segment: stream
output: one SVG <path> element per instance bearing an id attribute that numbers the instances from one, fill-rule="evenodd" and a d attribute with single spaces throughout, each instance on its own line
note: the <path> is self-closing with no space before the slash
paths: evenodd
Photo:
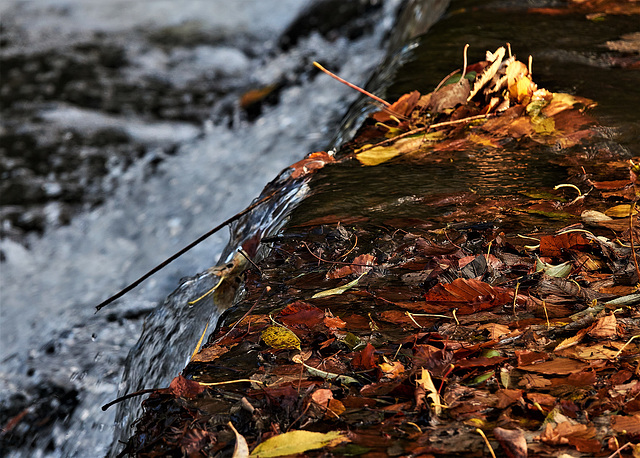
<path id="1" fill-rule="evenodd" d="M 184 306 L 212 287 L 214 279 L 201 273 L 219 258 L 222 262 L 257 231 L 263 236 L 315 218 L 358 216 L 378 221 L 390 218 L 417 218 L 435 225 L 460 207 L 440 199 L 455 194 L 517 197 L 522 190 L 548 189 L 571 178 L 568 158 L 610 158 L 614 161 L 640 155 L 640 127 L 635 109 L 640 103 L 638 60 L 637 16 L 620 14 L 589 15 L 579 11 L 551 15 L 555 2 L 535 2 L 535 8 L 520 2 L 490 2 L 452 1 L 445 15 L 426 33 L 411 39 L 416 31 L 426 31 L 448 2 L 415 2 L 424 8 L 404 18 L 392 37 L 387 36 L 399 2 L 389 1 L 369 15 L 369 31 L 352 39 L 312 33 L 264 58 L 250 56 L 244 64 L 259 76 L 253 87 L 285 79 L 276 104 L 263 106 L 260 114 L 252 120 L 227 101 L 242 88 L 228 88 L 208 114 L 218 121 L 196 124 L 189 116 L 145 122 L 172 141 L 148 143 L 142 129 L 117 117 L 98 118 L 102 129 L 123 130 L 143 146 L 144 153 L 127 165 L 115 160 L 100 186 L 111 187 L 103 202 L 85 201 L 66 224 L 52 222 L 42 233 L 2 240 L 2 354 L 0 380 L 3 384 L 2 425 L 22 413 L 35 424 L 43 414 L 49 421 L 39 435 L 28 421 L 18 422 L 12 435 L 1 436 L 9 456 L 98 456 L 106 454 L 113 437 L 122 440 L 131 434 L 131 423 L 138 415 L 141 398 L 134 398 L 102 413 L 98 407 L 120 395 L 146 388 L 165 386 L 183 367 L 209 320 L 213 328 L 219 312 L 207 302 Z M 363 168 L 348 162 L 328 169 L 322 178 L 279 189 L 278 199 L 233 226 L 231 237 L 221 232 L 96 316 L 91 307 L 223 219 L 244 208 L 281 169 L 313 150 L 336 146 L 348 139 L 374 105 L 324 75 L 314 76 L 299 62 L 321 61 L 352 82 L 362 85 L 370 78 L 366 88 L 390 101 L 413 89 L 428 93 L 450 72 L 461 65 L 463 44 L 470 43 L 469 62 L 474 62 L 508 41 L 519 58 L 532 54 L 534 81 L 551 91 L 576 94 L 599 102 L 591 112 L 603 127 L 592 144 L 569 151 L 558 148 L 506 152 L 497 158 L 481 151 L 457 151 L 454 161 L 412 167 L 393 165 Z M 91 116 L 66 102 L 43 111 L 41 117 L 59 129 L 62 123 L 91 127 Z M 293 9 L 274 27 L 264 48 L 272 48 L 301 9 Z M 244 50 L 266 38 L 237 34 L 235 44 Z M 545 218 L 535 217 L 530 221 L 512 223 L 545 227 Z M 154 48 L 138 55 L 157 64 Z M 287 179 L 285 174 L 262 191 L 269 192 Z M 340 127 L 337 120 L 351 106 Z M 110 453 L 119 450 L 115 441 Z"/>

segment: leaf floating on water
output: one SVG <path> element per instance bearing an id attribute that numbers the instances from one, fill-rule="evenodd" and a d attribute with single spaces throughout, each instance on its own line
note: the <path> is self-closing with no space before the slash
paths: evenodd
<path id="1" fill-rule="evenodd" d="M 313 295 L 312 298 L 320 298 L 329 296 L 342 294 L 346 291 L 356 286 L 360 279 L 366 274 L 362 274 L 356 279 L 346 284 L 339 287 L 319 292 Z"/>
<path id="2" fill-rule="evenodd" d="M 334 447 L 350 440 L 344 433 L 337 431 L 331 431 L 327 433 L 323 433 L 299 430 L 295 430 L 269 438 L 254 449 L 250 456 L 255 457 L 266 458 L 300 454 L 308 451 L 326 447 Z"/>
<path id="3" fill-rule="evenodd" d="M 289 349 L 301 349 L 300 340 L 291 330 L 281 326 L 270 326 L 262 332 L 261 337 L 264 342 L 270 347 L 278 350 Z"/>

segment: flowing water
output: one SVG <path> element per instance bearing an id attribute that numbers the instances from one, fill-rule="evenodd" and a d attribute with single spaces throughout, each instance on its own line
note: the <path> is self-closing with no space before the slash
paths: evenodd
<path id="1" fill-rule="evenodd" d="M 529 11 L 518 3 L 490 2 L 478 7 L 476 2 L 452 2 L 448 14 L 428 32 L 390 54 L 371 80 L 368 89 L 392 100 L 404 93 L 416 89 L 424 93 L 433 90 L 443 76 L 461 65 L 463 44 L 471 43 L 470 62 L 482 60 L 485 50 L 494 50 L 508 41 L 521 60 L 530 53 L 534 56 L 534 81 L 553 92 L 564 91 L 596 100 L 599 106 L 592 113 L 602 125 L 599 136 L 591 144 L 568 150 L 543 146 L 486 151 L 482 149 L 457 151 L 447 162 L 429 161 L 419 165 L 393 164 L 365 168 L 351 161 L 326 167 L 308 181 L 283 188 L 276 199 L 235 226 L 226 254 L 232 253 L 245 239 L 259 232 L 263 235 L 275 233 L 284 224 L 291 226 L 319 218 L 338 220 L 359 217 L 380 223 L 392 218 L 413 218 L 428 221 L 435 227 L 461 204 L 450 196 L 473 196 L 517 199 L 524 190 L 547 190 L 569 179 L 569 157 L 589 158 L 598 155 L 625 158 L 640 154 L 640 147 L 637 142 L 638 126 L 634 108 L 638 103 L 638 70 L 624 68 L 613 63 L 621 56 L 606 48 L 605 44 L 637 29 L 636 17 L 607 16 L 601 21 L 593 21 L 578 13 L 553 16 Z M 143 338 L 129 358 L 122 393 L 144 386 L 141 379 L 151 374 L 159 382 L 162 374 L 178 372 L 185 358 L 178 356 L 169 362 L 166 353 L 181 355 L 196 341 L 201 329 L 191 323 L 203 324 L 209 312 L 196 316 L 195 308 L 184 308 L 184 302 L 200 294 L 211 283 L 186 282 L 147 323 Z M 351 137 L 363 118 L 373 108 L 365 98 L 353 105 L 334 141 L 334 147 Z M 121 439 L 125 436 L 139 400 L 132 400 L 119 409 Z M 536 218 L 526 220 L 524 225 L 557 226 L 557 222 Z M 176 330 L 187 323 L 193 327 L 187 332 Z M 175 334 L 181 335 L 181 342 L 174 341 Z M 447 205 L 440 202 L 447 198 L 452 199 Z M 150 359 L 156 366 L 146 365 Z"/>
<path id="2" fill-rule="evenodd" d="M 26 363 L 17 353 L 2 361 L 26 378 L 30 370 L 45 370 L 47 354 L 62 355 L 49 364 L 60 364 L 54 375 L 61 379 L 70 377 L 84 389 L 81 407 L 67 415 L 76 423 L 57 426 L 52 448 L 41 454 L 86 456 L 104 452 L 104 436 L 111 437 L 112 409 L 103 417 L 96 405 L 112 400 L 121 362 L 116 351 L 134 341 L 140 329 L 128 318 L 147 313 L 181 275 L 191 275 L 211 264 L 212 254 L 221 252 L 223 261 L 257 231 L 267 236 L 282 227 L 332 215 L 362 216 L 378 223 L 390 218 L 417 218 L 437 226 L 441 218 L 449 218 L 460 204 L 442 202 L 453 195 L 462 195 L 468 203 L 475 197 L 518 196 L 521 190 L 547 189 L 570 178 L 567 157 L 592 157 L 603 155 L 616 159 L 640 155 L 640 129 L 635 108 L 640 105 L 638 50 L 622 53 L 606 43 L 623 39 L 623 35 L 638 31 L 637 16 L 609 15 L 587 17 L 584 13 L 554 15 L 531 12 L 520 2 L 453 1 L 445 17 L 419 38 L 404 42 L 413 30 L 424 30 L 448 3 L 415 1 L 397 35 L 387 38 L 393 48 L 370 80 L 368 88 L 389 100 L 414 89 L 430 92 L 444 75 L 461 66 L 463 45 L 470 42 L 469 62 L 480 60 L 487 49 L 493 50 L 508 41 L 520 60 L 532 53 L 534 81 L 553 92 L 564 91 L 596 100 L 599 104 L 592 112 L 602 126 L 599 138 L 577 152 L 544 148 L 522 151 L 514 149 L 490 155 L 481 150 L 456 152 L 451 161 L 414 166 L 390 164 L 363 169 L 352 162 L 328 167 L 310 181 L 290 184 L 269 204 L 234 226 L 229 243 L 223 235 L 192 253 L 191 261 L 181 263 L 116 306 L 107 321 L 94 320 L 89 312 L 60 311 L 67 323 L 86 322 L 83 326 L 71 325 L 63 333 L 47 325 L 47 314 L 25 311 L 38 318 L 31 326 L 52 340 L 52 352 L 37 350 Z M 154 160 L 151 156 L 125 173 L 126 184 L 106 206 L 92 210 L 49 238 L 57 249 L 34 243 L 41 252 L 35 267 L 14 270 L 15 285 L 4 285 L 3 297 L 35 304 L 48 301 L 80 303 L 86 310 L 116 288 L 111 279 L 138 272 L 141 265 L 149 266 L 157 251 L 171 252 L 188 242 L 186 227 L 196 225 L 195 236 L 241 207 L 281 168 L 331 137 L 330 123 L 318 123 L 316 118 L 337 115 L 349 92 L 331 80 L 320 77 L 289 88 L 282 92 L 280 104 L 240 131 L 212 125 L 201 133 L 204 137 L 183 143 L 176 158 L 165 158 L 156 175 L 150 174 Z M 207 300 L 190 307 L 186 305 L 213 285 L 213 278 L 201 274 L 184 281 L 148 319 L 141 338 L 128 354 L 119 395 L 145 388 L 166 386 L 185 364 L 208 320 L 214 323 L 218 313 Z M 330 43 L 311 37 L 298 57 L 308 59 L 312 49 L 321 49 L 326 59 L 343 59 L 340 74 L 350 79 L 361 78 L 381 56 L 380 49 L 369 50 L 375 40 L 351 46 L 348 60 L 345 42 Z M 333 147 L 349 139 L 373 106 L 363 97 L 352 106 L 333 141 Z M 128 437 L 142 398 L 134 398 L 118 406 L 116 440 Z M 27 292 L 20 285 L 21 278 L 39 278 L 53 261 L 61 274 L 47 277 Z M 37 256 L 14 244 L 4 248 L 9 258 L 26 260 Z M 227 167 L 214 184 L 207 184 L 207 170 Z M 88 367 L 85 348 L 95 349 L 100 343 L 94 366 Z M 25 337 L 22 332 L 16 337 L 25 348 L 43 337 Z M 57 254 L 61 250 L 80 254 L 73 264 Z M 122 332 L 115 337 L 107 337 L 106 327 L 117 323 Z M 284 57 L 262 71 L 274 73 L 279 65 L 289 65 Z M 235 206 L 223 205 L 235 192 L 247 198 L 235 200 Z M 302 107 L 306 91 L 319 102 Z M 100 363 L 110 359 L 110 373 L 101 372 Z M 258 170 L 258 179 L 243 181 L 246 175 Z M 558 6 L 554 3 L 534 2 L 536 7 Z M 130 260 L 124 267 L 113 255 Z M 69 341 L 72 352 L 60 352 Z M 57 395 L 61 403 L 71 390 Z M 532 222 L 544 226 L 544 217 Z M 96 256 L 95 246 L 104 247 Z M 385 28 L 377 30 L 379 40 Z"/>

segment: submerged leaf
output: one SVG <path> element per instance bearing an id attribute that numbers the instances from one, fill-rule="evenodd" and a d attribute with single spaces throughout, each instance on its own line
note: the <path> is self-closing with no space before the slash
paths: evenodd
<path id="1" fill-rule="evenodd" d="M 341 294 L 357 285 L 359 280 L 365 275 L 363 274 L 356 279 L 344 285 L 328 290 L 322 291 L 313 295 L 312 298 L 320 298 L 329 296 L 333 295 L 337 295 Z"/>

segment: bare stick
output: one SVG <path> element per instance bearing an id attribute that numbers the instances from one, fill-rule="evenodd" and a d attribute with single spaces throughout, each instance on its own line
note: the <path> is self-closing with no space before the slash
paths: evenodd
<path id="1" fill-rule="evenodd" d="M 161 388 L 153 388 L 151 389 L 145 389 L 124 395 L 102 406 L 101 408 L 104 412 L 113 405 L 133 397 L 140 396 L 145 394 L 152 393 L 162 390 Z"/>
<path id="2" fill-rule="evenodd" d="M 463 66 L 461 80 L 465 77 L 466 73 L 467 63 L 467 53 L 469 46 L 468 42 L 464 47 L 463 52 Z"/>
<path id="3" fill-rule="evenodd" d="M 386 107 L 390 107 L 391 105 L 390 103 L 361 88 L 347 81 L 326 69 L 321 65 L 317 62 L 313 61 L 314 66 L 335 79 L 351 88 L 381 103 Z"/>
<path id="4" fill-rule="evenodd" d="M 118 299 L 136 287 L 145 280 L 194 247 L 224 227 L 245 215 L 261 204 L 273 197 L 277 191 L 275 191 L 256 201 L 240 212 L 225 221 L 201 236 L 193 242 L 165 260 L 132 283 L 117 293 L 96 306 L 96 312 L 101 310 L 102 308 Z"/>

